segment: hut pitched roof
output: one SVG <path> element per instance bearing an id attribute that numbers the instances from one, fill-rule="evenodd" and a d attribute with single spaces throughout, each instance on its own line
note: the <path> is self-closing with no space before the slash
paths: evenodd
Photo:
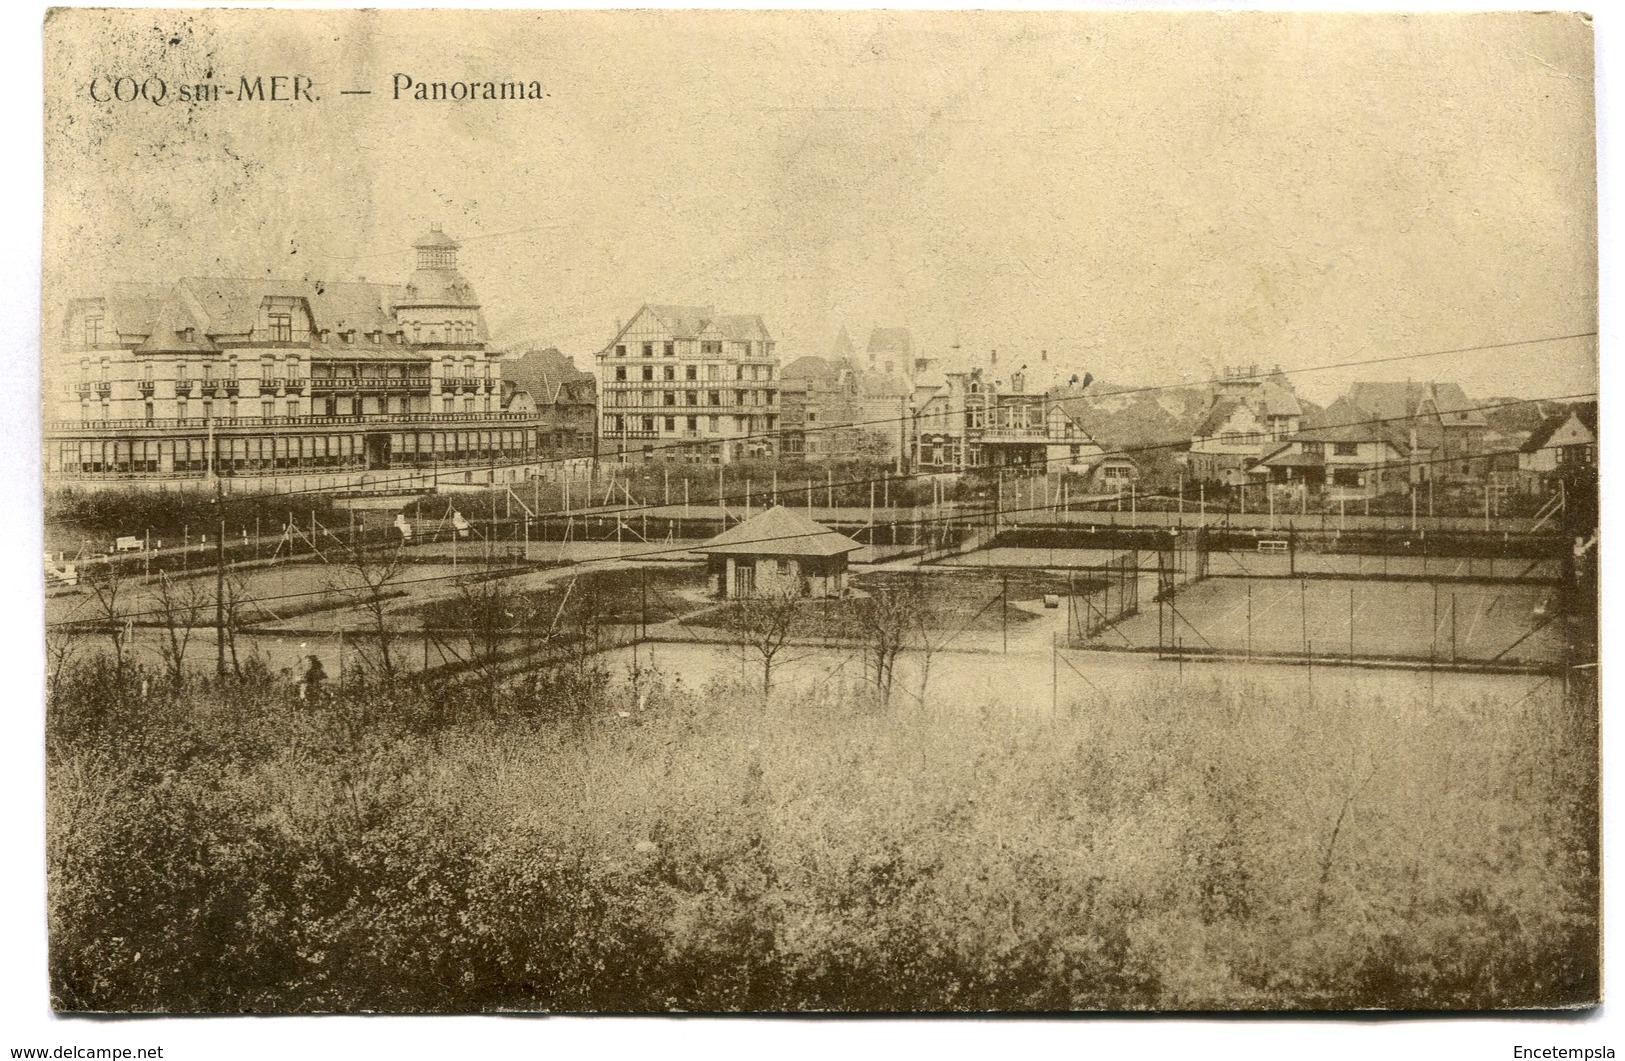
<path id="1" fill-rule="evenodd" d="M 707 554 L 801 556 L 827 557 L 860 550 L 862 546 L 850 538 L 819 524 L 799 511 L 781 506 L 772 508 L 721 533 L 696 548 L 696 552 Z"/>

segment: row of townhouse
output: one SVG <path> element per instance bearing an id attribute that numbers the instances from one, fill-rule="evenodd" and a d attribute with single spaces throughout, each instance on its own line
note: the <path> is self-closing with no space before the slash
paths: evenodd
<path id="1" fill-rule="evenodd" d="M 773 340 L 759 315 L 718 315 L 712 308 L 644 304 L 597 355 L 599 458 L 614 461 L 657 459 L 716 462 L 766 456 L 809 461 L 876 461 L 928 473 L 953 473 L 1009 467 L 1082 476 L 1087 490 L 1126 491 L 1139 473 L 1133 460 L 1094 439 L 1062 401 L 1049 395 L 1044 371 L 1053 370 L 1044 351 L 1031 371 L 1024 365 L 1000 375 L 996 349 L 984 364 L 956 356 L 943 360 L 918 351 L 907 328 L 876 327 L 861 354 L 842 328 L 828 357 L 807 355 L 779 365 Z"/>
<path id="2" fill-rule="evenodd" d="M 69 302 L 59 339 L 46 350 L 46 468 L 53 481 L 90 484 L 147 481 L 168 485 L 222 476 L 260 488 L 365 485 L 387 470 L 432 471 L 434 482 L 511 480 L 558 461 L 673 459 L 724 463 L 749 457 L 881 461 L 936 474 L 1013 467 L 1079 475 L 1090 490 L 1125 490 L 1140 474 L 1133 460 L 1099 441 L 1084 427 L 1088 404 L 1065 400 L 1082 391 L 1043 351 L 1031 366 L 962 357 L 956 347 L 941 358 L 920 351 L 905 328 L 875 328 L 860 355 L 843 329 L 829 358 L 803 357 L 781 367 L 776 343 L 759 314 L 717 314 L 711 307 L 645 304 L 594 354 L 594 372 L 582 371 L 555 349 L 508 355 L 490 345 L 480 301 L 458 268 L 458 243 L 435 227 L 413 243 L 417 268 L 404 285 L 189 278 L 172 284 L 113 284 Z M 1216 379 L 1185 459 L 1193 480 L 1241 485 L 1261 483 L 1348 498 L 1403 491 L 1422 483 L 1493 483 L 1497 489 L 1545 490 L 1555 478 L 1595 464 L 1595 405 L 1556 408 L 1535 430 L 1508 434 L 1453 383 L 1359 383 L 1324 412 L 1305 408 L 1280 369 L 1264 374 L 1249 365 Z"/>
<path id="3" fill-rule="evenodd" d="M 1250 367 L 1226 372 L 1212 387 L 1209 407 L 1192 438 L 1187 461 L 1194 479 L 1234 486 L 1265 484 L 1292 492 L 1351 500 L 1439 487 L 1491 490 L 1500 494 L 1549 491 L 1558 477 L 1595 464 L 1595 404 L 1557 408 L 1532 432 L 1495 430 L 1489 422 L 1490 403 L 1471 401 L 1458 384 L 1446 382 L 1359 382 L 1325 409 L 1305 411 L 1278 368 L 1267 376 Z"/>

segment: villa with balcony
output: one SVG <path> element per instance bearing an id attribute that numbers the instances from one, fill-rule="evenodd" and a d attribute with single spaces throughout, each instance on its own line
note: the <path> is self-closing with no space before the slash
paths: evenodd
<path id="1" fill-rule="evenodd" d="M 599 459 L 622 462 L 658 459 L 718 463 L 776 454 L 780 443 L 779 360 L 775 344 L 760 315 L 718 315 L 709 307 L 644 304 L 595 357 L 598 379 L 599 413 Z"/>

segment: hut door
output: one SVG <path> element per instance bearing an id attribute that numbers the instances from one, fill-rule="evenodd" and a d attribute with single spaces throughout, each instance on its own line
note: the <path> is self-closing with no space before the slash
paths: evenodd
<path id="1" fill-rule="evenodd" d="M 756 571 L 754 562 L 742 562 L 737 564 L 735 570 L 736 596 L 742 598 L 755 596 L 755 577 Z"/>

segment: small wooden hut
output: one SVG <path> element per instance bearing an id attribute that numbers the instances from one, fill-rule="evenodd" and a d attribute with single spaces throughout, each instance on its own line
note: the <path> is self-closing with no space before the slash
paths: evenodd
<path id="1" fill-rule="evenodd" d="M 694 550 L 707 556 L 713 591 L 720 598 L 732 599 L 781 594 L 819 598 L 841 596 L 845 590 L 849 554 L 862 548 L 856 541 L 820 524 L 797 510 L 776 506 L 715 536 Z"/>

